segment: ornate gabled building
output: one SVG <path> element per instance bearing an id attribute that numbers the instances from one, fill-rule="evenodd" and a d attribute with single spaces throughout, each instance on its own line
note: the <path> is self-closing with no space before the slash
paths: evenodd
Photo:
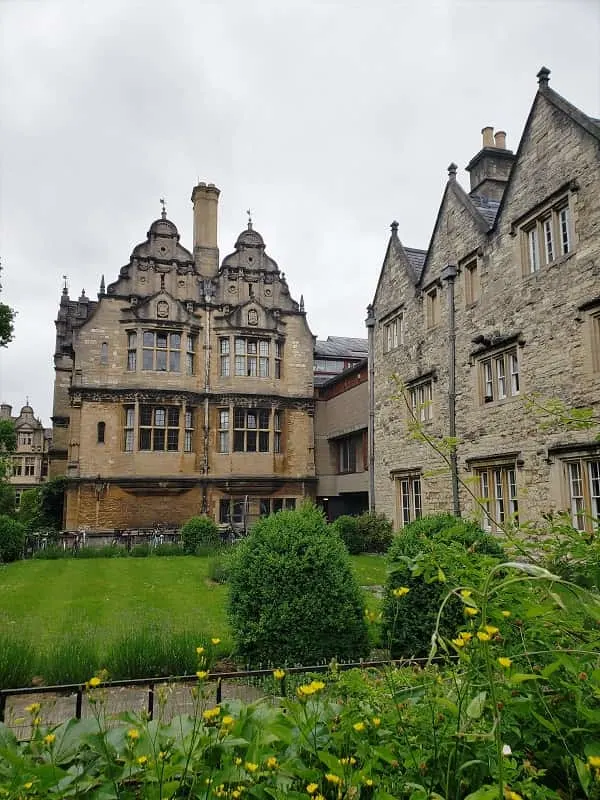
<path id="1" fill-rule="evenodd" d="M 516 154 L 506 148 L 505 134 L 484 127 L 482 148 L 469 164 L 470 192 L 460 187 L 455 163 L 449 166 L 447 183 L 427 251 L 404 248 L 394 222 L 372 307 L 367 320 L 374 373 L 373 398 L 375 463 L 373 492 L 376 509 L 392 516 L 398 528 L 423 514 L 449 509 L 477 515 L 486 528 L 494 529 L 518 515 L 520 520 L 537 519 L 545 512 L 566 510 L 577 528 L 589 528 L 600 515 L 600 448 L 596 431 L 558 424 L 544 411 L 545 401 L 558 400 L 567 408 L 591 408 L 598 419 L 600 403 L 600 121 L 583 113 L 549 87 L 549 69 L 539 70 L 538 87 Z M 410 429 L 416 421 L 428 438 L 439 442 L 450 436 L 458 442 L 450 464 Z M 392 375 L 401 380 L 402 393 Z"/>
<path id="2" fill-rule="evenodd" d="M 51 430 L 44 428 L 40 420 L 35 417 L 34 411 L 28 401 L 17 416 L 12 416 L 12 406 L 4 403 L 0 405 L 0 419 L 11 420 L 14 425 L 16 437 L 16 451 L 10 455 L 11 465 L 11 473 L 8 480 L 15 490 L 15 506 L 19 507 L 23 492 L 38 486 L 48 478 L 48 453 L 51 443 Z"/>
<path id="3" fill-rule="evenodd" d="M 105 287 L 103 276 L 96 302 L 84 296 L 73 302 L 64 288 L 57 320 L 51 473 L 68 475 L 64 528 L 116 529 L 180 523 L 195 514 L 206 513 L 221 522 L 247 523 L 270 510 L 293 507 L 299 499 L 315 495 L 313 365 L 314 338 L 309 329 L 303 304 L 292 299 L 284 274 L 266 252 L 265 243 L 250 221 L 235 243 L 234 251 L 219 264 L 217 234 L 218 188 L 200 182 L 193 190 L 194 235 L 193 252 L 182 246 L 177 229 L 164 213 L 151 225 L 145 242 L 136 246 L 116 281 Z"/>

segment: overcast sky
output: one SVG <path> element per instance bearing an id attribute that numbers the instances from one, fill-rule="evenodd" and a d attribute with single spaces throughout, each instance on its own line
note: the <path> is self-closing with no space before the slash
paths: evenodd
<path id="1" fill-rule="evenodd" d="M 72 296 L 96 295 L 102 273 L 110 283 L 160 212 L 159 197 L 166 197 L 168 216 L 178 227 L 183 245 L 192 248 L 191 188 L 200 178 L 221 188 L 219 230 L 221 258 L 231 251 L 251 207 L 255 226 L 287 277 L 293 297 L 304 295 L 311 330 L 321 339 L 331 335 L 365 336 L 365 309 L 373 294 L 393 219 L 397 219 L 403 243 L 426 249 L 451 161 L 460 165 L 459 180 L 469 188 L 464 167 L 481 146 L 481 128 L 488 124 L 507 131 L 507 146 L 515 150 L 537 87 L 536 74 L 542 64 L 551 68 L 551 86 L 590 115 L 600 116 L 600 2 L 594 0 L 413 0 L 204 2 L 200 0 L 0 0 L 0 256 L 4 267 L 2 300 L 18 310 L 14 343 L 0 353 L 0 399 L 19 409 L 27 397 L 46 425 L 52 412 L 54 326 L 64 273 Z"/>

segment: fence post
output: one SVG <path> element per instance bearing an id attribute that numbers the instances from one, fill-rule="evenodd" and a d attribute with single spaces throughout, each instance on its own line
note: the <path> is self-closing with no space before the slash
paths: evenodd
<path id="1" fill-rule="evenodd" d="M 0 722 L 4 722 L 5 720 L 6 697 L 6 695 L 0 689 Z"/>
<path id="2" fill-rule="evenodd" d="M 82 716 L 82 709 L 83 687 L 79 686 L 77 691 L 76 698 L 76 704 L 75 713 L 76 719 L 80 720 Z"/>
<path id="3" fill-rule="evenodd" d="M 217 706 L 221 703 L 222 699 L 222 680 L 223 679 L 219 678 L 217 684 L 216 701 Z"/>
<path id="4" fill-rule="evenodd" d="M 149 684 L 148 701 L 148 716 L 149 720 L 153 720 L 154 700 L 154 684 Z"/>

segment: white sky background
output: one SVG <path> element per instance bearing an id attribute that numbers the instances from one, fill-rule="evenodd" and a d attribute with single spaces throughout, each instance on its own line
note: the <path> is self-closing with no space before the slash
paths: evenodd
<path id="1" fill-rule="evenodd" d="M 596 0 L 410 0 L 203 2 L 195 0 L 0 0 L 0 255 L 3 266 L 1 299 L 18 310 L 14 343 L 0 351 L 0 400 L 19 410 L 27 397 L 46 425 L 52 412 L 54 326 L 64 274 L 68 275 L 71 298 L 78 297 L 83 287 L 95 299 L 102 272 L 110 283 L 160 212 L 159 197 L 166 197 L 168 216 L 178 227 L 183 245 L 192 249 L 191 189 L 199 178 L 220 187 L 219 239 L 221 258 L 231 251 L 251 207 L 255 226 L 287 278 L 294 298 L 304 295 L 311 330 L 321 339 L 333 335 L 366 336 L 365 309 L 373 294 L 393 219 L 399 220 L 399 235 L 406 246 L 427 247 L 451 160 L 457 162 L 461 184 L 469 190 L 464 167 L 481 147 L 481 128 L 488 124 L 507 131 L 507 146 L 515 151 L 537 87 L 536 73 L 543 64 L 551 68 L 550 85 L 591 116 L 600 117 L 600 2 Z"/>

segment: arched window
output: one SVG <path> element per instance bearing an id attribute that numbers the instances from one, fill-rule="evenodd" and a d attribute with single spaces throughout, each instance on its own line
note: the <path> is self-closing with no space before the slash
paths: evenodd
<path id="1" fill-rule="evenodd" d="M 104 341 L 101 345 L 100 358 L 100 363 L 103 364 L 107 364 L 108 362 L 108 343 Z"/>
<path id="2" fill-rule="evenodd" d="M 102 421 L 97 423 L 97 443 L 105 443 L 105 431 L 106 425 L 104 421 Z"/>

